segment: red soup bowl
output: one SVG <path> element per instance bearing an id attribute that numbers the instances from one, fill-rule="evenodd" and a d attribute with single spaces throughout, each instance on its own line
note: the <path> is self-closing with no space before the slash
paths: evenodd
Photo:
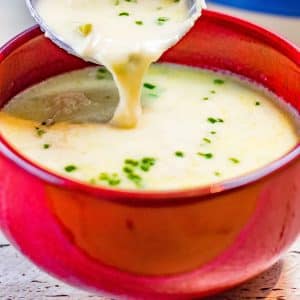
<path id="1" fill-rule="evenodd" d="M 48 273 L 72 285 L 98 293 L 106 293 L 129 299 L 186 299 L 210 295 L 227 289 L 245 281 L 265 270 L 275 263 L 296 238 L 300 230 L 300 144 L 280 159 L 259 170 L 241 177 L 205 187 L 169 192 L 118 191 L 107 188 L 91 186 L 55 175 L 30 161 L 12 147 L 2 135 L 0 139 L 0 221 L 2 229 L 10 241 L 29 259 Z M 300 54 L 298 49 L 270 32 L 241 20 L 213 12 L 205 11 L 204 15 L 184 39 L 162 57 L 161 61 L 227 71 L 244 76 L 268 88 L 300 112 Z M 33 28 L 21 34 L 1 49 L 0 58 L 0 102 L 2 106 L 14 95 L 32 85 L 57 74 L 84 67 L 88 64 L 64 52 L 45 38 L 38 28 Z"/>

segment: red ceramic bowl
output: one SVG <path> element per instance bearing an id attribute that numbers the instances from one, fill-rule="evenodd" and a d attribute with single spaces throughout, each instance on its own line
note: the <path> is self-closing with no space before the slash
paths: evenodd
<path id="1" fill-rule="evenodd" d="M 70 284 L 100 293 L 104 292 L 129 298 L 150 299 L 185 299 L 213 294 L 234 286 L 260 273 L 276 262 L 287 248 L 296 238 L 300 230 L 300 145 L 279 160 L 254 173 L 236 179 L 202 188 L 165 192 L 114 191 L 106 188 L 88 186 L 53 174 L 30 162 L 17 152 L 1 136 L 0 143 L 0 220 L 2 229 L 13 244 L 26 256 L 44 270 Z M 190 33 L 177 45 L 163 56 L 160 60 L 218 70 L 225 70 L 244 76 L 267 87 L 300 112 L 300 54 L 298 49 L 271 33 L 254 25 L 228 16 L 206 11 Z M 17 37 L 2 49 L 0 55 L 0 102 L 2 106 L 15 94 L 35 83 L 54 75 L 87 66 L 84 62 L 63 52 L 45 38 L 37 28 L 33 28 Z"/>

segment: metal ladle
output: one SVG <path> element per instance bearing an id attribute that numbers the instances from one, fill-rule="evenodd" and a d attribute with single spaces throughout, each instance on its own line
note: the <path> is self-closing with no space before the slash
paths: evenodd
<path id="1" fill-rule="evenodd" d="M 26 0 L 26 3 L 29 10 L 31 14 L 36 21 L 39 25 L 42 31 L 46 33 L 46 36 L 52 40 L 55 44 L 69 53 L 73 55 L 78 56 L 78 55 L 70 45 L 64 42 L 62 38 L 53 32 L 46 22 L 43 19 L 38 12 L 36 8 L 37 4 L 38 1 L 42 1 L 43 0 Z M 189 9 L 189 14 L 188 18 L 191 18 L 198 12 L 199 8 L 199 4 L 203 7 L 205 6 L 204 1 L 200 0 L 185 0 L 187 5 Z M 185 34 L 181 34 L 180 38 Z"/>

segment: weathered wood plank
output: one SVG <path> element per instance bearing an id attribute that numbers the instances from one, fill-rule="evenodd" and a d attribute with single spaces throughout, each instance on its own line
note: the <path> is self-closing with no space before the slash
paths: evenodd
<path id="1" fill-rule="evenodd" d="M 9 244 L 4 237 L 0 234 L 0 299 L 7 300 L 17 300 L 21 299 L 30 300 L 44 300 L 55 299 L 62 300 L 66 299 L 79 300 L 95 299 L 96 300 L 110 300 L 106 298 L 89 294 L 78 290 L 61 283 L 40 271 L 23 257 L 12 247 Z M 258 299 L 273 300 L 300 300 L 300 240 L 298 240 L 287 254 L 284 259 L 269 270 L 255 279 L 233 290 L 221 295 L 212 298 L 209 300 L 254 300 Z"/>

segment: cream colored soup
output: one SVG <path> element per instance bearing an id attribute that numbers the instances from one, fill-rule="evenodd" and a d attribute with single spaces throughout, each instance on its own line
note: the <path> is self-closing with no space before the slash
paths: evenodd
<path id="1" fill-rule="evenodd" d="M 150 64 L 161 56 L 163 52 L 173 45 L 193 26 L 194 22 L 200 15 L 204 1 L 200 0 L 195 1 L 195 10 L 191 16 L 187 3 L 191 1 L 182 0 L 178 1 L 170 0 L 39 0 L 37 7 L 39 13 L 50 29 L 56 33 L 62 40 L 71 46 L 78 55 L 84 58 L 106 66 L 112 72 L 120 94 L 120 101 L 111 121 L 114 125 L 128 128 L 136 126 L 141 113 L 140 96 L 143 78 Z"/>
<path id="2" fill-rule="evenodd" d="M 152 66 L 145 79 L 142 95 L 143 115 L 137 128 L 123 130 L 105 124 L 112 117 L 118 104 L 118 92 L 110 74 L 103 68 L 89 68 L 52 78 L 25 91 L 10 101 L 0 114 L 0 130 L 9 142 L 30 159 L 62 175 L 97 185 L 102 185 L 118 188 L 159 190 L 178 189 L 200 186 L 235 177 L 257 169 L 277 159 L 293 148 L 299 140 L 295 123 L 290 115 L 279 109 L 272 97 L 232 77 L 192 68 L 166 64 Z"/>

